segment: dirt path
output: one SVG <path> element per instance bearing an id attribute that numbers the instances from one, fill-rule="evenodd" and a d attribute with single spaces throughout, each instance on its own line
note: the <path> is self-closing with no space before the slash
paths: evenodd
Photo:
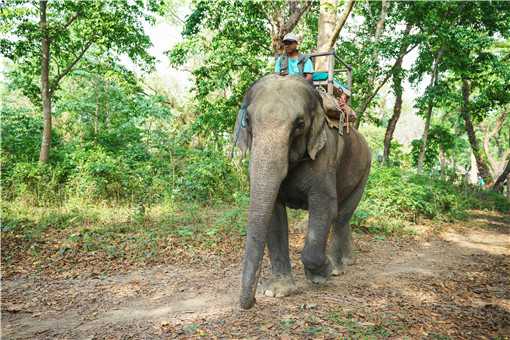
<path id="1" fill-rule="evenodd" d="M 2 339 L 32 338 L 78 338 L 89 339 L 203 337 L 264 338 L 335 338 L 347 336 L 351 338 L 417 337 L 434 339 L 510 337 L 510 216 L 473 212 L 470 221 L 443 227 L 439 233 L 430 232 L 430 228 L 422 228 L 423 233 L 413 238 L 386 238 L 368 235 L 355 235 L 356 261 L 343 276 L 332 278 L 326 285 L 317 287 L 306 282 L 298 258 L 302 243 L 301 234 L 292 234 L 292 255 L 295 275 L 301 293 L 284 299 L 273 299 L 258 295 L 256 307 L 249 311 L 240 311 L 237 306 L 240 267 L 237 263 L 226 267 L 212 265 L 208 268 L 183 268 L 159 266 L 108 277 L 100 276 L 64 280 L 36 277 L 26 277 L 2 282 Z M 269 275 L 266 262 L 262 277 Z"/>

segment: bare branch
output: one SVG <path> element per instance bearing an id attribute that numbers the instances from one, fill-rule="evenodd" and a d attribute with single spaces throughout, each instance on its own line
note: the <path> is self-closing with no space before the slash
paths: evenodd
<path id="1" fill-rule="evenodd" d="M 186 24 L 185 20 L 184 20 L 178 16 L 176 12 L 174 11 L 175 10 L 169 9 L 169 13 L 172 17 L 173 18 L 180 22 L 182 24 Z"/>

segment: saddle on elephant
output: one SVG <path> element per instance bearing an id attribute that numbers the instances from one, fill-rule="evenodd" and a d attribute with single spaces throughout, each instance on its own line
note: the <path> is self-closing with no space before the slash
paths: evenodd
<path id="1" fill-rule="evenodd" d="M 348 104 L 348 99 L 351 93 L 348 87 L 335 78 L 333 81 L 333 94 L 329 94 L 321 83 L 322 81 L 326 80 L 328 75 L 327 72 L 314 72 L 313 77 L 314 83 L 322 98 L 324 108 L 328 125 L 332 128 L 338 129 L 341 135 L 344 127 L 348 133 L 352 123 L 356 120 L 357 117 L 355 112 Z"/>

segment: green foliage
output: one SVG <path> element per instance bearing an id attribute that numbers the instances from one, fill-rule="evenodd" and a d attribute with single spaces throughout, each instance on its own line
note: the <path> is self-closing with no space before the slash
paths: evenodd
<path id="1" fill-rule="evenodd" d="M 271 32 L 268 23 L 271 17 L 286 7 L 286 3 L 280 1 L 268 2 L 215 0 L 217 1 L 196 1 L 193 11 L 186 21 L 183 33 L 184 40 L 173 48 L 169 54 L 171 63 L 176 66 L 193 64 L 192 73 L 194 77 L 194 111 L 198 113 L 193 125 L 193 132 L 211 139 L 214 143 L 225 144 L 224 133 L 231 133 L 242 98 L 247 89 L 252 83 L 263 75 L 272 72 Z M 302 24 L 303 33 L 311 35 L 316 29 L 316 18 L 306 17 Z M 314 37 L 309 36 L 302 48 L 315 46 Z"/>
<path id="2" fill-rule="evenodd" d="M 2 143 L 2 167 L 5 172 L 5 166 L 20 162 L 27 162 L 36 161 L 37 154 L 40 147 L 41 140 L 40 136 L 42 129 L 42 121 L 36 117 L 26 108 L 17 109 L 13 107 L 5 107 L 3 104 L 0 112 L 2 119 L 1 129 Z"/>
<path id="3" fill-rule="evenodd" d="M 507 212 L 510 208 L 510 203 L 501 195 L 485 192 L 478 192 L 466 187 L 459 187 L 435 177 L 418 175 L 411 171 L 400 168 L 373 166 L 363 199 L 355 213 L 352 223 L 367 229 L 371 232 L 396 233 L 403 232 L 407 224 L 416 222 L 421 218 L 449 220 L 464 218 L 468 209 L 493 209 Z"/>
<path id="4" fill-rule="evenodd" d="M 152 43 L 143 30 L 143 22 L 154 23 L 154 16 L 160 9 L 160 1 L 132 2 L 117 1 L 113 2 L 91 1 L 66 1 L 48 2 L 47 9 L 48 33 L 50 40 L 50 92 L 55 93 L 60 85 L 60 81 L 82 58 L 85 53 L 92 51 L 98 55 L 107 54 L 116 58 L 124 53 L 141 66 L 150 66 L 155 59 L 147 52 Z M 40 80 L 41 40 L 43 35 L 39 26 L 39 2 L 10 1 L 0 5 L 0 31 L 3 35 L 0 45 L 5 56 L 16 63 L 17 67 L 10 74 L 14 86 L 20 89 L 36 105 L 40 105 Z"/>
<path id="5" fill-rule="evenodd" d="M 177 173 L 177 180 L 175 184 L 174 194 L 178 198 L 191 201 L 207 202 L 219 197 L 230 197 L 241 185 L 243 178 L 239 176 L 223 152 L 211 149 L 198 150 L 190 150 L 186 155 L 184 166 Z"/>
<path id="6" fill-rule="evenodd" d="M 425 150 L 425 158 L 424 163 L 426 168 L 430 170 L 435 169 L 439 167 L 439 156 L 442 151 L 444 157 L 450 159 L 458 157 L 465 160 L 467 157 L 463 154 L 467 153 L 468 146 L 465 140 L 455 135 L 451 128 L 448 127 L 448 122 L 442 122 L 439 124 L 433 124 L 430 128 L 427 142 L 427 146 Z M 421 139 L 412 140 L 411 147 L 412 145 L 411 153 L 412 165 L 417 166 L 419 154 L 422 143 Z M 460 162 L 464 166 L 468 166 L 468 162 Z"/>

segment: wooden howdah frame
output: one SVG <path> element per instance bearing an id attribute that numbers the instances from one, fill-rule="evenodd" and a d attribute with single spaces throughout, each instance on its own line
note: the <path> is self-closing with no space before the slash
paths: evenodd
<path id="1" fill-rule="evenodd" d="M 351 103 L 352 93 L 352 66 L 346 63 L 340 58 L 336 55 L 336 51 L 333 49 L 326 52 L 322 52 L 312 53 L 308 56 L 313 59 L 315 65 L 315 58 L 318 57 L 328 56 L 328 77 L 326 81 L 313 81 L 314 86 L 327 86 L 327 93 L 333 95 L 334 89 L 334 85 L 333 78 L 334 72 L 345 72 L 347 77 L 347 85 L 350 92 L 348 99 L 348 105 L 352 104 Z M 343 68 L 335 69 L 335 62 L 337 61 L 344 66 Z"/>

